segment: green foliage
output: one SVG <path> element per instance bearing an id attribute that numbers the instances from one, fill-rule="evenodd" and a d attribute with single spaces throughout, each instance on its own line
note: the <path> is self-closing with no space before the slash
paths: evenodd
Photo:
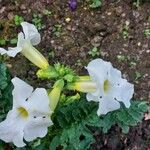
<path id="1" fill-rule="evenodd" d="M 64 105 L 69 105 L 67 104 L 74 102 L 72 101 L 76 101 L 80 100 L 80 94 L 78 93 L 74 94 L 76 95 L 71 96 L 67 96 L 64 94 L 61 95 L 60 100 L 61 104 Z"/>
<path id="2" fill-rule="evenodd" d="M 57 134 L 54 136 L 50 145 L 50 149 L 53 150 L 55 150 L 57 146 L 62 146 L 64 150 L 70 149 L 75 150 L 85 150 L 89 148 L 90 144 L 94 142 L 94 139 L 91 132 L 87 126 L 86 127 L 88 117 L 91 113 L 92 114 L 96 107 L 97 107 L 95 103 L 92 103 L 92 105 L 85 101 L 76 101 L 67 106 L 58 108 L 56 111 L 54 118 L 53 118 L 55 126 L 55 129 L 50 129 L 53 131 L 55 130 Z"/>
<path id="3" fill-rule="evenodd" d="M 144 33 L 146 36 L 150 36 L 150 29 L 146 29 L 145 28 Z"/>
<path id="4" fill-rule="evenodd" d="M 0 90 L 4 90 L 7 86 L 8 85 L 7 81 L 8 79 L 8 74 L 6 66 L 2 63 L 0 65 Z"/>
<path id="5" fill-rule="evenodd" d="M 10 40 L 10 44 L 17 44 L 18 39 L 16 38 L 14 38 Z"/>
<path id="6" fill-rule="evenodd" d="M 119 62 L 123 62 L 128 60 L 127 56 L 123 55 L 117 55 L 117 59 Z"/>
<path id="7" fill-rule="evenodd" d="M 51 66 L 47 67 L 49 68 L 43 69 L 38 70 L 37 74 L 38 78 L 46 79 L 50 79 L 52 78 L 57 80 L 62 79 L 63 79 L 68 82 L 73 82 L 75 80 L 76 76 L 74 72 L 70 67 L 62 65 L 63 64 L 57 63 L 53 66 L 55 67 Z"/>
<path id="8" fill-rule="evenodd" d="M 134 78 L 134 82 L 137 83 L 138 83 L 138 81 L 142 76 L 142 74 L 140 72 L 136 71 L 135 71 Z"/>
<path id="9" fill-rule="evenodd" d="M 5 39 L 1 38 L 0 41 L 0 46 L 4 46 L 8 44 L 8 43 L 13 44 L 11 45 L 17 44 L 17 40 L 19 39 L 15 38 L 14 38 L 10 40 L 9 39 Z"/>
<path id="10" fill-rule="evenodd" d="M 20 26 L 20 25 L 24 20 L 22 16 L 16 15 L 14 17 L 14 21 L 16 26 Z"/>
<path id="11" fill-rule="evenodd" d="M 0 38 L 0 46 L 2 46 L 6 45 L 7 42 L 8 41 L 2 38 Z"/>
<path id="12" fill-rule="evenodd" d="M 44 15 L 48 16 L 48 17 L 52 15 L 52 12 L 46 9 L 43 11 L 43 12 Z"/>
<path id="13" fill-rule="evenodd" d="M 50 144 L 50 148 L 51 150 L 55 150 L 58 146 L 62 146 L 64 150 L 84 150 L 89 149 L 90 145 L 94 142 L 94 137 L 93 139 L 92 133 L 90 129 L 91 126 L 100 128 L 103 132 L 103 133 L 107 133 L 108 131 L 112 126 L 117 124 L 121 128 L 124 133 L 126 133 L 129 131 L 129 127 L 137 125 L 137 123 L 141 121 L 143 117 L 143 113 L 147 111 L 148 107 L 146 103 L 144 102 L 135 101 L 131 103 L 131 107 L 129 109 L 122 106 L 122 108 L 118 110 L 109 113 L 100 117 L 98 117 L 96 112 L 97 112 L 98 107 L 97 103 L 91 102 L 87 102 L 86 100 L 82 100 L 80 101 L 75 101 L 69 105 L 62 107 L 58 107 L 55 114 L 54 113 L 53 119 L 55 126 L 56 127 L 51 128 L 50 132 L 50 136 L 52 136 L 52 140 Z"/>
<path id="14" fill-rule="evenodd" d="M 60 37 L 62 29 L 62 25 L 60 24 L 56 24 L 55 26 L 54 24 L 53 31 L 54 35 L 58 37 Z"/>
<path id="15" fill-rule="evenodd" d="M 25 150 L 34 149 L 41 150 L 48 149 L 55 150 L 59 147 L 62 147 L 63 150 L 86 150 L 90 148 L 90 146 L 95 140 L 92 133 L 91 128 L 92 127 L 101 129 L 106 134 L 113 125 L 118 125 L 122 130 L 125 134 L 129 131 L 129 127 L 137 125 L 138 122 L 141 122 L 144 112 L 148 111 L 148 106 L 146 102 L 132 101 L 130 108 L 126 108 L 121 102 L 121 107 L 120 109 L 101 116 L 97 116 L 98 103 L 86 101 L 83 97 L 79 102 L 80 96 L 77 94 L 73 96 L 69 96 L 63 95 L 61 97 L 60 102 L 55 112 L 52 117 L 54 124 L 49 130 L 48 134 L 45 138 L 41 139 L 37 139 L 34 141 L 29 143 L 25 149 Z M 8 71 L 5 65 L 2 62 L 0 65 L 0 122 L 5 118 L 8 111 L 12 105 L 12 92 L 13 86 L 10 80 L 10 76 Z M 70 69 L 59 64 L 54 67 L 57 72 L 63 76 L 67 73 L 73 72 Z M 63 67 L 64 72 L 60 71 Z M 79 101 L 75 101 L 76 98 Z"/>
<path id="16" fill-rule="evenodd" d="M 60 78 L 62 78 L 66 80 L 68 82 L 73 82 L 74 81 L 75 73 L 74 72 L 70 67 L 62 65 L 63 64 L 58 63 L 54 65 L 55 69 L 58 73 Z"/>
<path id="17" fill-rule="evenodd" d="M 49 68 L 43 69 L 38 70 L 36 74 L 38 78 L 44 79 L 48 79 L 57 78 L 59 77 L 59 75 L 55 69 L 55 68 L 51 66 L 47 67 Z"/>
<path id="18" fill-rule="evenodd" d="M 12 93 L 11 95 L 13 87 L 13 86 L 10 80 L 10 76 L 8 71 L 6 67 L 3 63 L 0 63 L 0 121 L 1 121 L 5 118 L 6 114 L 10 108 L 12 104 Z"/>
<path id="19" fill-rule="evenodd" d="M 133 0 L 133 5 L 136 5 L 134 6 L 139 7 L 141 2 L 141 0 Z"/>
<path id="20" fill-rule="evenodd" d="M 101 6 L 102 4 L 102 0 L 91 0 L 91 4 L 90 7 L 93 8 L 97 8 Z"/>
<path id="21" fill-rule="evenodd" d="M 34 141 L 29 143 L 25 149 L 26 150 L 33 149 L 42 150 L 46 149 L 55 150 L 60 147 L 64 150 L 86 150 L 90 148 L 90 146 L 95 140 L 92 133 L 91 128 L 92 127 L 101 129 L 103 133 L 107 133 L 113 125 L 118 125 L 122 129 L 123 133 L 128 133 L 129 127 L 137 125 L 137 123 L 142 121 L 143 115 L 148 109 L 148 106 L 146 102 L 132 101 L 130 108 L 126 108 L 121 102 L 121 108 L 117 110 L 101 116 L 97 116 L 98 103 L 93 102 L 89 102 L 83 98 L 79 101 L 81 95 L 77 94 L 72 96 L 61 95 L 60 102 L 55 112 L 52 117 L 53 123 L 54 121 L 54 126 L 50 127 L 48 135 L 42 139 L 37 139 Z M 8 71 L 5 65 L 2 62 L 0 65 L 0 121 L 4 120 L 8 111 L 11 109 L 12 103 L 12 92 L 13 86 L 10 80 L 11 79 Z M 62 65 L 58 63 L 54 67 L 55 71 L 60 75 L 64 77 L 68 74 L 73 74 L 73 71 L 69 68 Z M 65 80 L 70 82 L 70 78 Z M 1 141 L 0 145 L 2 146 L 3 144 Z M 74 100 L 78 99 L 78 101 Z"/>
<path id="22" fill-rule="evenodd" d="M 77 66 L 83 67 L 81 66 L 83 66 L 81 60 L 82 59 L 78 59 L 76 63 L 74 64 Z"/>
<path id="23" fill-rule="evenodd" d="M 95 47 L 87 53 L 89 54 L 89 55 L 93 57 L 101 55 L 100 54 L 100 52 L 98 52 L 98 48 L 96 47 Z"/>
<path id="24" fill-rule="evenodd" d="M 126 39 L 129 37 L 129 23 L 127 21 L 126 24 L 123 26 L 122 33 L 123 38 Z"/>
<path id="25" fill-rule="evenodd" d="M 42 17 L 41 14 L 35 14 L 34 12 L 33 17 L 32 21 L 33 23 L 37 28 L 39 30 L 41 30 L 43 27 L 42 21 Z"/>

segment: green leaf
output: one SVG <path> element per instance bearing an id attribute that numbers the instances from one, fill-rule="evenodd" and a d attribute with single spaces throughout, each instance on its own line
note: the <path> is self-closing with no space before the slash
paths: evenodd
<path id="1" fill-rule="evenodd" d="M 95 8 L 100 7 L 102 3 L 101 0 L 91 0 L 92 2 L 93 3 L 89 6 L 92 8 Z"/>
<path id="2" fill-rule="evenodd" d="M 18 39 L 16 38 L 14 38 L 10 40 L 10 43 L 13 44 L 17 44 Z"/>
<path id="3" fill-rule="evenodd" d="M 149 109 L 148 108 L 147 102 L 142 102 L 138 104 L 138 108 L 143 112 L 145 112 Z"/>
<path id="4" fill-rule="evenodd" d="M 60 144 L 60 137 L 56 135 L 52 140 L 50 144 L 50 148 L 51 150 L 55 150 Z"/>
<path id="5" fill-rule="evenodd" d="M 9 73 L 5 65 L 6 64 L 0 63 L 0 121 L 1 121 L 6 117 L 6 113 L 9 111 L 12 106 L 12 94 L 13 86 L 10 80 L 11 80 Z"/>
<path id="6" fill-rule="evenodd" d="M 53 121 L 55 125 L 55 128 L 59 129 L 59 133 L 57 132 L 56 136 L 52 139 L 52 143 L 50 145 L 50 149 L 55 150 L 58 146 L 62 145 L 63 149 L 68 150 L 72 149 L 73 150 L 85 150 L 89 148 L 91 143 L 95 142 L 93 136 L 91 132 L 87 127 L 88 123 L 88 118 L 90 114 L 96 115 L 97 104 L 93 102 L 87 102 L 86 100 L 82 100 L 80 101 L 75 101 L 66 106 L 59 106 L 56 111 L 54 116 L 53 117 Z M 58 139 L 59 136 L 59 141 Z"/>
<path id="7" fill-rule="evenodd" d="M 2 63 L 1 65 L 0 63 L 0 89 L 2 90 L 6 88 L 8 84 L 7 83 L 7 70 L 6 66 Z"/>
<path id="8" fill-rule="evenodd" d="M 129 131 L 129 126 L 123 123 L 124 122 L 119 122 L 118 124 L 121 128 L 123 133 L 127 134 Z"/>
<path id="9" fill-rule="evenodd" d="M 38 78 L 45 79 L 49 79 L 58 77 L 59 75 L 55 69 L 55 68 L 51 66 L 47 67 L 49 68 L 43 69 L 38 70 L 36 74 Z"/>
<path id="10" fill-rule="evenodd" d="M 6 45 L 7 40 L 0 38 L 0 45 L 2 46 Z"/>
<path id="11" fill-rule="evenodd" d="M 142 120 L 144 112 L 148 111 L 147 110 L 147 105 L 145 102 L 135 101 L 132 102 L 130 108 L 121 107 L 120 109 L 101 116 L 97 116 L 98 103 L 85 101 L 84 97 L 83 99 L 82 97 L 80 101 L 75 101 L 69 104 L 64 106 L 60 105 L 58 106 L 54 115 L 52 116 L 55 127 L 52 131 L 57 131 L 55 135 L 53 133 L 52 137 L 52 141 L 50 145 L 50 149 L 55 150 L 60 146 L 65 150 L 85 150 L 89 149 L 91 144 L 95 141 L 89 127 L 91 126 L 99 128 L 104 132 L 102 133 L 107 133 L 112 126 L 117 124 L 122 130 L 123 133 L 128 133 L 129 129 L 130 126 L 134 126 L 139 122 Z"/>

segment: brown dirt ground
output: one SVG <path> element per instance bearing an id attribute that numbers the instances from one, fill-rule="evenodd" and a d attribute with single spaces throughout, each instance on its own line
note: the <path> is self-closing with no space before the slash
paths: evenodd
<path id="1" fill-rule="evenodd" d="M 41 43 L 38 45 L 38 49 L 42 52 L 52 64 L 58 61 L 64 64 L 69 65 L 77 70 L 78 73 L 83 74 L 87 73 L 82 66 L 87 65 L 90 60 L 93 59 L 88 53 L 94 46 L 98 47 L 100 53 L 99 57 L 112 62 L 112 64 L 123 72 L 123 76 L 129 80 L 130 82 L 135 84 L 135 98 L 142 100 L 148 100 L 150 103 L 150 37 L 144 35 L 144 31 L 146 28 L 150 28 L 150 1 L 143 2 L 138 8 L 134 6 L 132 0 L 104 0 L 101 8 L 95 9 L 91 9 L 86 1 L 79 0 L 77 10 L 73 12 L 68 9 L 67 0 L 44 0 L 35 1 L 33 0 L 16 0 L 0 0 L 0 23 L 9 28 L 0 29 L 0 33 L 6 32 L 5 35 L 10 37 L 16 36 L 21 27 L 10 26 L 10 24 L 14 15 L 21 15 L 26 21 L 31 22 L 33 13 L 40 13 L 42 16 L 42 21 L 43 27 L 40 31 L 42 39 Z M 92 131 L 96 139 L 96 143 L 91 146 L 91 150 L 100 150 L 98 149 L 106 150 L 150 150 L 150 120 L 148 121 L 144 121 L 136 127 L 132 128 L 127 135 L 121 133 L 120 129 L 117 127 L 113 127 L 108 134 L 104 135 L 98 131 Z M 46 88 L 52 86 L 47 82 L 42 82 L 36 78 L 35 73 L 37 69 L 22 56 L 18 54 L 17 58 L 13 59 L 6 58 L 11 71 L 13 75 L 28 80 L 33 86 L 41 86 L 46 84 Z M 122 33 L 125 23 L 129 24 L 129 34 L 128 38 L 124 39 Z M 62 25 L 61 32 L 58 38 L 53 31 L 56 24 Z M 123 55 L 131 59 L 120 61 L 117 59 L 117 55 Z M 43 13 L 45 9 L 50 10 L 53 14 L 46 17 Z M 142 75 L 137 80 L 134 72 L 138 72 Z M 54 53 L 54 58 L 48 55 L 52 50 Z M 69 22 L 65 22 L 68 17 L 72 20 Z M 131 62 L 135 62 L 136 65 L 131 65 Z"/>

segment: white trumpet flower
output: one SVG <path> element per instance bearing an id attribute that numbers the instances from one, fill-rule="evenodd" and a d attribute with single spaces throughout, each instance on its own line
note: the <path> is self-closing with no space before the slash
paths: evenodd
<path id="1" fill-rule="evenodd" d="M 18 38 L 17 47 L 9 47 L 8 50 L 3 49 L 5 48 L 0 48 L 0 53 L 1 55 L 6 54 L 11 57 L 14 57 L 20 52 L 28 59 L 33 63 L 40 68 L 47 68 L 49 65 L 47 61 L 43 55 L 37 50 L 32 46 L 34 46 L 40 43 L 41 39 L 41 37 L 38 31 L 34 25 L 27 22 L 22 22 L 21 25 L 23 29 L 23 32 L 21 32 L 18 34 Z"/>
<path id="2" fill-rule="evenodd" d="M 14 88 L 12 93 L 13 97 L 13 105 L 12 110 L 9 111 L 6 118 L 3 122 L 0 123 L 0 139 L 6 142 L 13 142 L 17 147 L 21 147 L 25 146 L 25 144 L 23 140 L 24 139 L 27 141 L 31 141 L 37 138 L 38 137 L 43 137 L 47 134 L 48 130 L 48 127 L 52 125 L 53 124 L 50 118 L 51 110 L 50 112 L 49 104 L 49 100 L 48 95 L 45 89 L 43 88 L 37 88 L 33 93 L 33 87 L 16 77 L 11 80 L 14 86 Z"/>
<path id="3" fill-rule="evenodd" d="M 88 71 L 90 76 L 93 83 L 91 92 L 88 91 L 87 95 L 86 96 L 88 101 L 94 101 L 99 102 L 99 108 L 97 112 L 98 115 L 105 114 L 106 114 L 109 112 L 120 108 L 120 103 L 118 102 L 123 102 L 126 107 L 129 108 L 130 106 L 130 99 L 132 98 L 134 91 L 134 85 L 127 82 L 127 80 L 122 78 L 121 76 L 121 72 L 113 67 L 110 62 L 103 61 L 102 59 L 95 59 L 90 62 L 86 68 Z M 93 92 L 94 88 L 96 90 Z"/>

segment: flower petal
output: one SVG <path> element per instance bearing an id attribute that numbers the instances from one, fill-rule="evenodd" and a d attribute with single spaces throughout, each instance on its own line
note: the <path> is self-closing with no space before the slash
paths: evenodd
<path id="1" fill-rule="evenodd" d="M 3 49 L 5 48 L 0 48 L 0 54 L 3 55 L 7 53 L 7 50 Z"/>
<path id="2" fill-rule="evenodd" d="M 124 79 L 120 79 L 119 81 L 118 79 L 118 87 L 117 85 L 113 86 L 112 87 L 109 95 L 113 95 L 111 96 L 116 99 L 116 100 L 124 103 L 127 108 L 131 107 L 130 106 L 130 101 L 133 95 L 134 91 L 134 85 L 127 82 L 128 81 Z"/>
<path id="3" fill-rule="evenodd" d="M 96 92 L 91 93 L 95 96 L 102 96 L 104 95 L 103 86 L 104 81 L 107 79 L 107 74 L 109 73 L 110 69 L 112 66 L 110 62 L 103 61 L 102 59 L 94 59 L 96 60 L 92 60 L 88 65 L 86 68 L 88 70 L 89 74 L 92 79 L 92 81 L 95 81 L 97 85 L 98 88 L 97 88 Z"/>
<path id="4" fill-rule="evenodd" d="M 21 32 L 18 34 L 18 38 L 17 47 L 10 47 L 9 46 L 8 51 L 2 48 L 0 48 L 0 51 L 1 55 L 6 54 L 11 57 L 14 57 L 21 51 L 24 44 L 24 36 L 22 32 Z"/>
<path id="5" fill-rule="evenodd" d="M 86 95 L 86 99 L 89 101 L 93 101 L 98 102 L 100 100 L 96 97 L 98 96 L 94 96 L 93 93 L 87 93 Z"/>
<path id="6" fill-rule="evenodd" d="M 123 102 L 128 109 L 130 106 L 130 99 L 132 98 L 134 91 L 134 85 L 133 85 L 129 83 L 128 83 L 126 79 L 122 79 L 121 76 L 121 72 L 118 70 L 112 67 L 110 71 L 110 73 L 108 79 L 110 83 L 110 88 L 108 93 L 107 94 L 118 101 Z"/>
<path id="7" fill-rule="evenodd" d="M 23 141 L 23 137 L 24 133 L 25 132 L 21 131 L 19 132 L 15 134 L 14 133 L 14 137 L 13 141 L 14 145 L 16 145 L 18 147 L 24 147 L 26 145 Z"/>
<path id="8" fill-rule="evenodd" d="M 108 98 L 102 99 L 99 101 L 99 108 L 97 112 L 98 115 L 107 114 L 108 112 L 116 110 L 120 108 L 120 106 L 119 102 L 114 100 L 110 97 L 106 97 Z"/>
<path id="9" fill-rule="evenodd" d="M 18 34 L 18 38 L 17 47 L 23 48 L 22 47 L 24 46 L 25 40 L 23 32 L 21 32 Z"/>
<path id="10" fill-rule="evenodd" d="M 101 114 L 105 114 L 109 112 L 117 109 L 120 108 L 120 103 L 118 102 L 123 102 L 128 109 L 130 106 L 130 99 L 132 98 L 134 90 L 134 86 L 131 84 L 127 82 L 127 80 L 121 78 L 121 72 L 113 67 L 110 62 L 106 62 L 100 59 L 96 59 L 92 61 L 91 61 L 87 67 L 87 69 L 92 79 L 97 85 L 97 91 L 94 93 L 88 93 L 87 96 L 86 95 L 88 101 L 92 101 L 91 100 L 98 102 L 99 100 L 99 109 L 97 113 L 100 115 Z"/>
<path id="11" fill-rule="evenodd" d="M 2 48 L 0 48 L 0 54 L 2 55 L 6 54 L 11 57 L 15 57 L 17 54 L 18 53 L 21 51 L 21 48 L 15 47 L 13 48 L 8 48 L 8 51 Z"/>
<path id="12" fill-rule="evenodd" d="M 32 114 L 35 115 L 33 114 L 37 112 L 49 114 L 50 113 L 49 102 L 49 98 L 47 92 L 44 88 L 37 88 L 32 94 L 30 98 L 29 98 L 27 102 L 28 102 L 26 106 L 26 107 L 30 113 L 34 113 Z"/>
<path id="13" fill-rule="evenodd" d="M 130 106 L 130 101 L 133 96 L 134 92 L 134 85 L 127 82 L 123 84 L 125 85 L 121 87 L 120 90 L 121 91 L 120 94 L 120 99 L 117 99 L 120 101 L 124 103 L 127 108 L 131 107 Z"/>
<path id="14" fill-rule="evenodd" d="M 27 22 L 23 22 L 21 23 L 23 30 L 23 31 L 25 35 L 25 39 L 29 40 L 30 41 L 32 45 L 36 45 L 40 43 L 41 39 L 41 37 L 38 31 L 34 25 Z"/>
<path id="15" fill-rule="evenodd" d="M 16 77 L 11 80 L 14 86 L 14 88 L 12 92 L 13 98 L 13 108 L 15 108 L 21 105 L 24 105 L 25 104 L 27 99 L 31 96 L 33 89 L 34 88 L 22 80 Z"/>
<path id="16" fill-rule="evenodd" d="M 26 141 L 31 141 L 37 138 L 37 137 L 41 137 L 41 138 L 45 136 L 47 134 L 48 130 L 47 128 L 53 124 L 52 121 L 47 117 L 45 116 L 41 117 L 43 116 L 34 118 L 31 120 L 29 122 L 26 126 L 24 130 L 24 137 Z"/>
<path id="17" fill-rule="evenodd" d="M 7 55 L 11 57 L 15 57 L 22 49 L 23 48 L 17 47 L 12 47 L 14 48 L 10 47 L 9 46 L 7 53 Z"/>
<path id="18" fill-rule="evenodd" d="M 20 118 L 19 117 L 18 113 L 14 111 L 10 110 L 12 111 L 9 111 L 7 117 L 4 121 L 0 123 L 0 139 L 6 142 L 13 142 L 17 147 L 21 147 L 25 146 L 25 143 L 23 141 L 23 129 L 25 124 L 23 120 Z"/>
<path id="19" fill-rule="evenodd" d="M 121 77 L 121 71 L 120 71 L 117 69 L 112 67 L 110 70 L 109 75 L 110 80 L 113 81 L 114 85 L 115 84 L 117 83 L 119 79 L 123 79 Z"/>

